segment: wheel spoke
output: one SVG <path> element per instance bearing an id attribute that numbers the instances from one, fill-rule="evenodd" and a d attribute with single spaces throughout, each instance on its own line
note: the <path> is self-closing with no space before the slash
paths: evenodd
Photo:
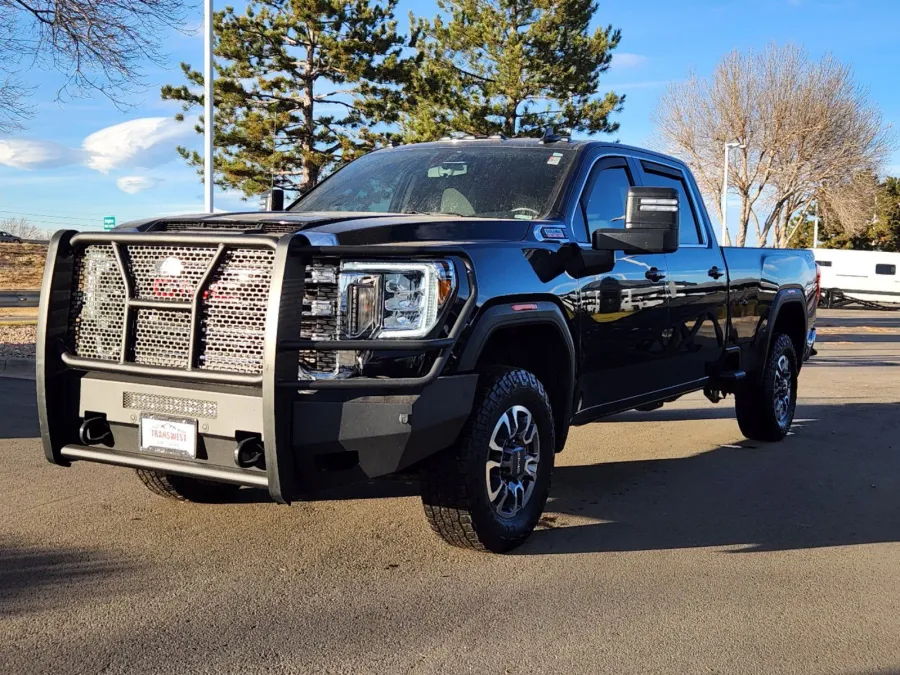
<path id="1" fill-rule="evenodd" d="M 486 464 L 486 482 L 488 490 L 488 497 L 490 502 L 493 503 L 499 495 L 503 485 L 503 481 L 498 472 L 496 479 L 498 485 L 496 489 L 492 488 L 493 482 L 491 472 L 500 468 L 500 462 L 494 461 L 488 461 Z"/>
<path id="2" fill-rule="evenodd" d="M 532 480 L 536 480 L 537 476 L 537 472 L 539 460 L 537 457 L 527 457 L 524 468 L 527 475 L 531 477 Z"/>
<path id="3" fill-rule="evenodd" d="M 498 441 L 498 434 L 503 426 L 505 427 L 507 432 L 506 441 L 513 436 L 513 434 L 510 419 L 510 411 L 506 411 L 500 418 L 494 428 L 489 445 L 491 449 L 499 452 L 503 452 L 503 447 Z"/>
<path id="4" fill-rule="evenodd" d="M 532 423 L 532 415 L 530 411 L 523 406 L 515 406 L 513 409 L 513 417 L 515 421 L 516 427 L 513 435 L 523 437 L 528 432 Z M 520 424 L 520 415 L 524 417 L 524 423 Z"/>

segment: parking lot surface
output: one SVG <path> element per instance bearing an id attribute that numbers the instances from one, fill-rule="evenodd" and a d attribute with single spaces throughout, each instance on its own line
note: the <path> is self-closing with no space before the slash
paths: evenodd
<path id="1" fill-rule="evenodd" d="M 629 412 L 573 431 L 558 464 L 545 517 L 530 542 L 510 556 L 493 556 L 449 548 L 429 531 L 413 484 L 381 481 L 285 507 L 274 504 L 259 490 L 241 490 L 239 503 L 213 506 L 173 503 L 149 493 L 129 470 L 90 464 L 65 469 L 46 464 L 39 443 L 32 382 L 0 378 L 0 671 L 4 673 L 724 673 L 900 673 L 900 312 L 820 311 L 819 354 L 803 369 L 794 433 L 782 443 L 769 445 L 744 440 L 733 417 L 732 399 L 714 406 L 697 393 L 650 413 Z"/>

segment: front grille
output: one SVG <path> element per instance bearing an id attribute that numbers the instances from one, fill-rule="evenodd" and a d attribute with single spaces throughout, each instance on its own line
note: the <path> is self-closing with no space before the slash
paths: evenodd
<path id="1" fill-rule="evenodd" d="M 123 323 L 126 312 L 126 286 L 112 246 L 108 244 L 88 245 L 76 255 L 69 325 L 69 347 L 78 357 L 174 368 L 189 368 L 191 324 L 191 311 L 182 306 L 192 300 L 215 258 L 217 246 L 125 245 L 120 246 L 125 270 L 136 300 L 179 303 L 182 307 L 138 307 L 131 310 L 133 324 L 131 348 L 123 357 Z M 262 373 L 266 316 L 274 262 L 274 251 L 270 249 L 228 248 L 215 265 L 200 296 L 199 334 L 196 367 L 208 370 L 252 374 Z"/>
<path id="2" fill-rule="evenodd" d="M 139 410 L 143 412 L 147 412 L 195 418 L 217 419 L 218 408 L 216 401 L 137 392 L 123 392 L 123 408 Z"/>
<path id="3" fill-rule="evenodd" d="M 305 276 L 305 288 L 300 335 L 302 339 L 332 340 L 337 338 L 339 329 L 338 322 L 339 310 L 339 289 L 338 285 L 340 270 L 338 261 L 318 260 L 307 266 Z M 299 377 L 306 380 L 312 377 L 334 375 L 338 373 L 338 351 L 327 351 L 301 350 L 299 354 Z"/>

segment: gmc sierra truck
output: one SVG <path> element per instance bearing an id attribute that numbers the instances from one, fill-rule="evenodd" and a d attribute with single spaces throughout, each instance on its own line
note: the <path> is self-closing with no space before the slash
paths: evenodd
<path id="1" fill-rule="evenodd" d="M 109 232 L 57 232 L 49 247 L 40 306 L 36 384 L 45 457 L 52 463 L 97 462 L 133 468 L 150 491 L 176 499 L 203 502 L 227 501 L 241 485 L 265 488 L 276 502 L 288 503 L 323 487 L 391 475 L 420 476 L 424 513 L 435 532 L 454 545 L 502 553 L 522 543 L 534 528 L 547 501 L 555 453 L 564 450 L 568 429 L 623 410 L 652 408 L 701 389 L 713 402 L 733 393 L 740 430 L 749 438 L 778 442 L 792 427 L 800 368 L 814 350 L 817 271 L 810 251 L 719 247 L 693 176 L 683 162 L 647 150 L 549 135 L 542 139 L 462 138 L 379 150 L 350 163 L 284 210 L 161 218 L 129 223 Z"/>

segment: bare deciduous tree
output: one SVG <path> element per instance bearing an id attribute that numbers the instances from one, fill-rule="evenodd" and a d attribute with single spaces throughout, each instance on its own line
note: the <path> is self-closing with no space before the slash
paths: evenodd
<path id="1" fill-rule="evenodd" d="M 6 232 L 21 239 L 40 240 L 48 240 L 53 232 L 41 228 L 31 223 L 27 218 L 21 217 L 11 217 L 0 220 L 0 231 Z"/>
<path id="2" fill-rule="evenodd" d="M 851 70 L 830 56 L 812 63 L 805 51 L 797 47 L 772 45 L 762 52 L 731 53 L 724 57 L 708 80 L 692 74 L 686 81 L 671 85 L 661 99 L 654 116 L 659 146 L 684 159 L 692 168 L 706 197 L 714 203 L 721 220 L 720 196 L 722 189 L 724 143 L 737 140 L 745 146 L 732 164 L 729 183 L 740 197 L 741 205 L 735 244 L 745 246 L 750 220 L 754 219 L 757 241 L 764 244 L 772 233 L 775 246 L 788 245 L 794 218 L 817 198 L 847 204 L 861 204 L 865 199 L 857 184 L 846 198 L 840 192 L 858 176 L 875 174 L 885 158 L 891 143 L 878 109 L 869 101 L 866 91 L 855 84 Z"/>
<path id="3" fill-rule="evenodd" d="M 99 92 L 121 107 L 126 106 L 128 96 L 141 81 L 141 62 L 147 60 L 161 64 L 160 40 L 165 27 L 180 27 L 184 20 L 184 0 L 0 0 L 0 132 L 20 128 L 30 114 L 26 100 L 29 91 L 16 76 L 21 70 L 36 67 L 52 69 L 63 74 L 65 78 L 57 97 L 78 96 Z"/>

